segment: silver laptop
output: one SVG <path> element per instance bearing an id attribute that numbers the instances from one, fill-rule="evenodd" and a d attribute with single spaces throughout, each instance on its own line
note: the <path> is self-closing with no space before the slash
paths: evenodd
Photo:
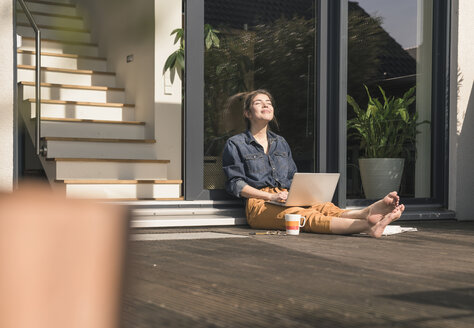
<path id="1" fill-rule="evenodd" d="M 339 173 L 295 173 L 286 202 L 268 201 L 270 203 L 282 206 L 308 206 L 331 201 L 333 197 L 340 175 Z"/>

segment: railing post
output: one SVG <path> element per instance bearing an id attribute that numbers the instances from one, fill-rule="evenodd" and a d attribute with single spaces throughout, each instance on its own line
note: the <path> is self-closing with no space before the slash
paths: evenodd
<path id="1" fill-rule="evenodd" d="M 36 32 L 36 36 L 35 40 L 36 44 L 36 71 L 35 77 L 36 111 L 36 132 L 35 136 L 36 140 L 36 155 L 38 156 L 42 153 L 40 148 L 41 136 L 41 54 L 41 33 L 39 29 Z"/>
<path id="2" fill-rule="evenodd" d="M 35 130 L 35 143 L 36 155 L 45 155 L 44 150 L 40 148 L 41 136 L 41 32 L 34 20 L 34 19 L 24 1 L 25 0 L 18 0 L 23 9 L 24 12 L 35 32 L 35 52 L 36 50 L 35 59 L 36 64 L 35 71 L 35 103 L 36 107 Z"/>

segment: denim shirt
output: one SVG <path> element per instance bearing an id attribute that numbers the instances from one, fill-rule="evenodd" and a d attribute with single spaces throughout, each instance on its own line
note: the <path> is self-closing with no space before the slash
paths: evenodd
<path id="1" fill-rule="evenodd" d="M 293 177 L 297 169 L 292 157 L 290 147 L 284 138 L 270 131 L 267 132 L 268 146 L 268 154 L 265 154 L 263 146 L 257 142 L 249 130 L 245 132 L 234 136 L 228 139 L 225 146 L 223 154 L 223 168 L 227 177 L 226 186 L 227 192 L 237 197 L 241 197 L 240 193 L 245 186 L 249 185 L 255 188 L 260 189 L 264 187 L 274 187 L 289 188 Z"/>

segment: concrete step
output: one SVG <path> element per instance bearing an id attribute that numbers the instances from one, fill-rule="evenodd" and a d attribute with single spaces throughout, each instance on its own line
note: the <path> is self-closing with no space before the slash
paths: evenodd
<path id="1" fill-rule="evenodd" d="M 135 216 L 132 213 L 131 228 L 149 228 L 172 227 L 187 227 L 210 226 L 224 226 L 247 225 L 246 217 L 242 217 L 211 215 L 176 216 L 155 216 L 151 217 Z"/>
<path id="2" fill-rule="evenodd" d="M 41 43 L 41 52 L 49 52 L 65 54 L 75 54 L 85 56 L 98 56 L 99 52 L 97 44 L 93 43 L 78 42 L 66 41 L 60 41 L 42 38 Z M 35 38 L 29 37 L 22 37 L 22 41 L 20 49 L 25 50 L 35 51 Z"/>
<path id="3" fill-rule="evenodd" d="M 49 1 L 31 0 L 26 1 L 27 8 L 31 11 L 39 12 L 44 13 L 48 13 L 59 14 L 64 15 L 77 16 L 77 13 L 75 4 L 65 2 L 61 1 Z M 17 1 L 17 10 L 22 10 L 21 6 Z"/>
<path id="4" fill-rule="evenodd" d="M 224 216 L 241 217 L 245 217 L 245 209 L 242 207 L 226 207 L 222 208 L 210 207 L 190 207 L 162 208 L 158 207 L 158 208 L 149 207 L 143 206 L 145 207 L 134 208 L 132 211 L 134 217 L 142 217 L 165 216 L 181 216 L 179 217 L 188 216 L 204 215 L 209 216 Z"/>
<path id="5" fill-rule="evenodd" d="M 68 27 L 73 28 L 84 29 L 84 21 L 80 16 L 64 15 L 49 13 L 45 13 L 33 11 L 31 13 L 37 25 L 42 25 L 62 27 Z M 17 15 L 16 17 L 17 23 L 25 23 L 30 24 L 25 14 L 21 10 L 17 10 Z"/>
<path id="6" fill-rule="evenodd" d="M 93 120 L 122 121 L 134 121 L 134 105 L 130 104 L 112 103 L 101 103 L 83 102 L 69 101 L 47 100 L 41 100 L 41 110 L 42 118 L 71 119 Z M 22 106 L 29 110 L 32 118 L 36 118 L 36 105 L 34 97 L 24 101 Z"/>
<path id="7" fill-rule="evenodd" d="M 112 203 L 127 206 L 131 209 L 132 217 L 132 227 L 137 228 L 181 227 L 206 226 L 246 225 L 245 206 L 241 200 L 223 200 L 219 201 L 211 200 L 203 201 L 198 201 L 116 201 Z"/>
<path id="8" fill-rule="evenodd" d="M 62 41 L 71 41 L 85 43 L 91 43 L 91 35 L 89 31 L 82 29 L 62 27 L 58 27 L 47 25 L 41 25 L 37 24 L 41 32 L 41 37 L 45 39 L 55 40 Z M 26 37 L 35 37 L 35 33 L 33 29 L 29 23 L 17 23 L 16 32 L 18 35 Z"/>
<path id="9" fill-rule="evenodd" d="M 57 84 L 68 84 L 88 86 L 97 85 L 111 87 L 116 87 L 115 73 L 86 70 L 74 70 L 46 67 L 41 67 L 41 82 Z M 18 72 L 17 70 L 18 81 L 24 81 L 35 82 L 35 66 L 25 65 L 18 65 Z"/>
<path id="10" fill-rule="evenodd" d="M 96 86 L 92 87 L 64 84 L 41 83 L 41 99 L 72 101 L 77 101 L 81 102 L 86 98 L 88 102 L 105 103 L 123 103 L 125 98 L 125 90 L 122 88 L 113 88 L 102 86 Z M 20 82 L 19 95 L 20 99 L 24 99 L 35 98 L 35 82 Z"/>
<path id="11" fill-rule="evenodd" d="M 107 62 L 105 58 L 86 56 L 82 56 L 67 54 L 60 54 L 43 52 L 41 55 L 41 65 L 47 67 L 80 70 L 107 71 Z M 18 50 L 17 59 L 18 65 L 23 65 L 36 66 L 36 52 L 34 51 Z"/>
<path id="12" fill-rule="evenodd" d="M 164 200 L 181 199 L 181 180 L 154 180 L 150 181 L 130 180 L 69 180 L 65 180 L 66 188 L 66 194 L 68 197 L 81 198 L 93 198 L 106 199 L 127 200 L 145 199 Z"/>
<path id="13" fill-rule="evenodd" d="M 42 139 L 46 144 L 47 148 L 47 158 L 86 158 L 109 159 L 121 158 L 128 159 L 152 159 L 154 155 L 154 140 L 124 139 L 106 139 L 84 138 L 47 137 Z M 31 136 L 33 131 L 29 131 Z"/>
<path id="14" fill-rule="evenodd" d="M 139 160 L 113 159 L 79 158 L 56 158 L 45 161 L 55 163 L 55 179 L 60 180 L 77 180 L 82 179 L 93 180 L 104 180 L 108 179 L 119 180 L 167 180 L 167 167 L 170 160 Z"/>
<path id="15" fill-rule="evenodd" d="M 101 121 L 91 122 L 81 120 L 75 121 L 54 121 L 42 120 L 41 125 L 42 137 L 58 137 L 99 138 L 110 138 L 117 139 L 121 138 L 132 139 L 144 139 L 145 133 L 144 124 L 125 123 L 109 121 L 111 122 Z"/>

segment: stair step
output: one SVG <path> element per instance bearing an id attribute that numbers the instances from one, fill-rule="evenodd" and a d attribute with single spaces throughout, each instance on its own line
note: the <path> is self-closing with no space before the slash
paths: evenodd
<path id="1" fill-rule="evenodd" d="M 43 117 L 42 116 L 41 121 L 61 122 L 72 123 L 87 123 L 106 124 L 110 124 L 131 125 L 145 125 L 145 122 L 137 121 L 121 121 L 99 120 L 85 119 L 65 118 Z"/>
<path id="2" fill-rule="evenodd" d="M 41 64 L 47 67 L 77 70 L 106 71 L 107 69 L 107 62 L 105 58 L 89 56 L 82 56 L 70 54 L 65 54 L 42 52 L 41 55 Z M 17 52 L 17 63 L 20 65 L 27 65 L 35 67 L 36 53 L 35 51 L 23 50 L 19 49 Z"/>
<path id="3" fill-rule="evenodd" d="M 66 188 L 66 195 L 70 197 L 88 198 L 111 199 L 129 200 L 132 199 L 164 199 L 180 199 L 181 195 L 181 180 L 153 180 L 149 181 L 131 180 L 89 180 L 85 181 L 79 180 L 65 180 Z"/>
<path id="4" fill-rule="evenodd" d="M 69 184 L 182 184 L 183 180 L 109 180 L 111 179 L 106 180 L 102 179 L 103 180 L 93 180 L 82 179 L 78 180 L 62 180 L 64 183 Z"/>
<path id="5" fill-rule="evenodd" d="M 62 84 L 47 83 L 41 82 L 41 99 L 72 101 L 78 101 L 80 102 L 86 99 L 90 102 L 105 103 L 120 103 L 124 102 L 125 96 L 125 89 L 121 88 L 114 88 L 102 86 L 85 86 Z M 21 87 L 19 91 L 20 100 L 21 99 L 35 98 L 35 82 L 22 81 L 18 83 Z"/>
<path id="6" fill-rule="evenodd" d="M 134 122 L 134 104 L 108 103 L 101 103 L 57 100 L 51 100 L 41 99 L 41 107 L 42 121 L 46 118 L 50 120 L 62 120 L 75 121 L 79 120 L 83 121 L 107 123 L 108 122 L 114 123 L 119 122 Z M 29 98 L 24 102 L 31 112 L 30 117 L 35 119 L 36 115 L 36 106 L 34 98 Z M 137 122 L 141 124 L 145 122 Z"/>
<path id="7" fill-rule="evenodd" d="M 206 208 L 197 207 L 181 208 L 137 208 L 133 209 L 133 217 L 142 217 L 165 216 L 184 216 L 207 215 L 232 216 L 237 217 L 245 217 L 245 210 L 243 206 L 241 207 L 219 208 L 212 207 Z"/>
<path id="8" fill-rule="evenodd" d="M 63 2 L 42 1 L 38 0 L 29 0 L 25 1 L 27 6 L 30 11 L 50 13 L 65 15 L 77 16 L 77 13 L 75 4 Z M 22 10 L 21 4 L 17 3 L 17 9 Z"/>
<path id="9" fill-rule="evenodd" d="M 61 26 L 65 26 L 75 28 L 84 29 L 84 22 L 81 16 L 64 15 L 51 13 L 47 13 L 35 11 L 30 11 L 35 20 L 36 24 L 42 25 Z M 17 23 L 25 23 L 30 24 L 26 16 L 23 11 L 17 9 L 16 14 L 16 19 Z"/>
<path id="10" fill-rule="evenodd" d="M 131 228 L 149 228 L 172 227 L 188 227 L 211 226 L 224 226 L 247 225 L 246 217 L 236 216 L 201 215 L 185 216 L 163 216 L 141 217 L 135 217 L 132 212 Z"/>
<path id="11" fill-rule="evenodd" d="M 145 133 L 144 122 L 131 122 L 88 120 L 68 119 L 42 118 L 41 123 L 41 131 L 46 140 L 49 138 L 54 137 L 82 138 L 87 137 L 93 140 L 124 140 L 124 138 L 129 138 L 127 140 L 144 139 Z"/>
<path id="12" fill-rule="evenodd" d="M 94 43 L 55 40 L 42 38 L 41 41 L 41 52 L 66 53 L 75 54 L 87 56 L 98 56 L 99 51 L 98 49 L 98 45 Z M 20 49 L 34 51 L 35 49 L 35 37 L 22 37 L 22 44 Z"/>
<path id="13" fill-rule="evenodd" d="M 47 143 L 47 158 L 53 158 L 57 157 L 61 158 L 65 157 L 70 158 L 92 158 L 111 159 L 115 158 L 138 159 L 150 159 L 155 156 L 155 140 L 150 141 L 141 139 L 119 139 L 97 138 L 68 138 L 51 137 L 42 139 Z"/>
<path id="14" fill-rule="evenodd" d="M 93 102 L 73 101 L 55 100 L 45 99 L 41 99 L 41 103 L 55 104 L 59 104 L 80 105 L 88 106 L 107 107 L 134 107 L 134 104 L 112 103 L 101 103 Z M 33 98 L 30 98 L 26 100 L 30 102 L 34 102 L 37 100 Z"/>
<path id="15" fill-rule="evenodd" d="M 61 68 L 41 67 L 41 78 L 42 82 L 60 84 L 64 83 L 87 86 L 98 85 L 102 85 L 110 87 L 115 87 L 115 73 L 98 71 L 65 69 Z M 28 81 L 32 82 L 35 81 L 35 66 L 27 65 L 18 65 L 18 81 Z"/>
<path id="16" fill-rule="evenodd" d="M 56 174 L 55 179 L 60 180 L 108 180 L 112 179 L 117 180 L 163 180 L 167 179 L 167 167 L 170 162 L 169 160 L 158 160 L 152 159 L 148 160 L 142 159 L 125 159 L 81 158 L 55 158 L 46 161 L 48 162 L 53 161 L 56 165 Z"/>
<path id="17" fill-rule="evenodd" d="M 77 28 L 65 26 L 45 25 L 37 25 L 40 30 L 46 29 L 57 30 L 73 32 L 90 33 L 90 31 L 84 28 Z M 23 23 L 19 22 L 18 24 L 17 22 L 17 26 L 29 27 L 32 26 L 28 23 Z M 88 41 L 80 41 L 83 42 L 90 42 Z"/>
<path id="18" fill-rule="evenodd" d="M 91 35 L 89 31 L 82 29 L 78 29 L 70 27 L 61 27 L 46 25 L 37 25 L 41 32 L 41 37 L 46 39 L 72 41 L 90 43 L 91 41 Z M 17 23 L 16 30 L 16 34 L 27 37 L 34 37 L 35 33 L 33 29 L 29 23 Z"/>
<path id="19" fill-rule="evenodd" d="M 156 140 L 152 139 L 129 139 L 107 138 L 92 138 L 70 137 L 43 137 L 42 139 L 46 141 L 59 141 L 84 142 L 88 142 L 115 143 L 140 143 L 151 144 L 156 143 Z"/>
<path id="20" fill-rule="evenodd" d="M 121 88 L 115 88 L 100 86 L 74 85 L 68 84 L 47 83 L 41 82 L 41 99 L 75 101 L 80 102 L 87 98 L 90 102 L 113 103 L 122 103 L 125 98 L 125 89 Z M 35 98 L 35 88 L 36 84 L 34 82 L 22 81 L 18 83 L 21 86 L 20 91 L 20 99 Z"/>
<path id="21" fill-rule="evenodd" d="M 64 0 L 49 1 L 45 0 L 25 0 L 25 1 L 27 4 L 34 3 L 42 4 L 55 5 L 71 7 L 75 7 L 75 5 L 72 1 Z"/>
<path id="22" fill-rule="evenodd" d="M 70 157 L 72 158 L 50 158 L 47 160 L 58 162 L 103 162 L 126 163 L 152 163 L 167 164 L 171 162 L 169 160 L 147 159 L 140 159 L 106 158 L 74 158 Z M 132 180 L 141 180 L 137 179 L 130 179 Z M 145 179 L 141 179 L 142 180 L 146 180 Z"/>

